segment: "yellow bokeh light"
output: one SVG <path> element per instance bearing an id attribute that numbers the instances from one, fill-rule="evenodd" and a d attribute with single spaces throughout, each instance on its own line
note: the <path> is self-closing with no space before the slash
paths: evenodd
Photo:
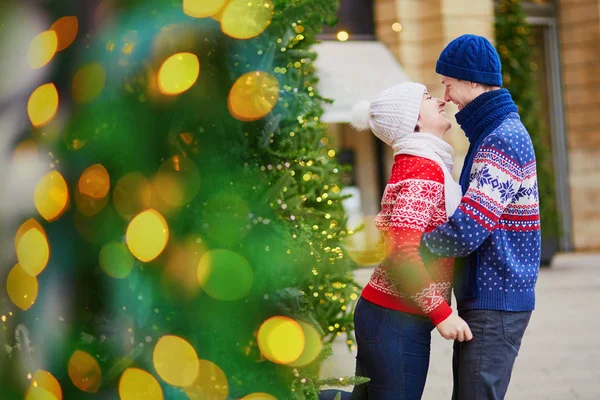
<path id="1" fill-rule="evenodd" d="M 34 303 L 37 297 L 38 289 L 38 285 L 37 278 L 29 274 L 18 264 L 16 264 L 9 273 L 6 282 L 6 287 L 9 298 L 16 306 L 23 310 L 28 310 Z"/>
<path id="2" fill-rule="evenodd" d="M 142 211 L 150 207 L 152 200 L 152 186 L 144 176 L 138 172 L 134 172 L 123 177 L 118 181 L 113 190 L 113 203 L 116 210 L 125 220 L 130 220 Z"/>
<path id="3" fill-rule="evenodd" d="M 33 218 L 31 218 L 24 222 L 19 228 L 16 233 L 15 238 L 15 251 L 17 251 L 19 241 L 20 241 L 23 235 L 31 229 L 36 229 L 40 231 L 45 237 L 46 235 L 45 231 L 39 222 Z"/>
<path id="4" fill-rule="evenodd" d="M 295 321 L 287 317 L 277 316 L 269 319 L 262 324 L 259 330 L 257 339 L 260 350 L 264 357 L 270 361 L 279 364 L 289 364 L 297 360 L 301 355 L 305 347 L 305 336 L 301 326 Z"/>
<path id="5" fill-rule="evenodd" d="M 167 223 L 163 216 L 154 209 L 150 209 L 142 212 L 132 219 L 128 226 L 126 234 L 126 239 L 127 245 L 132 254 L 141 261 L 146 262 L 151 261 L 160 255 L 166 246 L 169 236 L 169 231 Z"/>
<path id="6" fill-rule="evenodd" d="M 32 386 L 26 393 L 25 400 L 59 400 L 52 392 L 44 388 Z"/>
<path id="7" fill-rule="evenodd" d="M 21 236 L 17 245 L 17 257 L 22 268 L 31 276 L 36 276 L 44 270 L 48 263 L 50 255 L 50 248 L 45 234 L 41 231 L 35 228 L 31 228 Z"/>
<path id="8" fill-rule="evenodd" d="M 197 56 L 191 53 L 184 52 L 173 55 L 166 59 L 159 69 L 158 76 L 158 86 L 161 93 L 168 95 L 177 95 L 191 88 L 198 78 L 200 71 L 200 63 Z"/>
<path id="9" fill-rule="evenodd" d="M 226 400 L 228 395 L 228 382 L 225 373 L 215 364 L 207 360 L 199 360 L 199 372 L 198 376 L 192 385 L 185 388 L 185 392 L 190 400 L 203 400 L 207 399 L 216 400 Z"/>
<path id="10" fill-rule="evenodd" d="M 104 87 L 106 80 L 106 74 L 102 65 L 94 62 L 86 65 L 79 70 L 73 78 L 72 89 L 73 100 L 77 103 L 82 104 L 90 103 L 100 95 Z"/>
<path id="11" fill-rule="evenodd" d="M 195 350 L 187 341 L 179 337 L 170 335 L 164 335 L 157 343 L 154 349 L 153 356 L 153 362 L 156 370 L 161 379 L 174 386 L 185 387 L 190 386 L 197 378 L 199 371 L 199 361 Z"/>
<path id="12" fill-rule="evenodd" d="M 126 240 L 127 246 L 134 256 L 141 261 L 148 262 L 153 260 L 163 252 L 169 241 L 169 227 L 162 211 L 159 211 L 156 207 L 152 207 L 139 213 L 130 220 L 126 234 Z M 142 242 L 145 241 L 148 247 L 142 250 Z"/>
<path id="13" fill-rule="evenodd" d="M 102 247 L 99 256 L 99 261 L 101 269 L 109 276 L 119 279 L 126 278 L 131 272 L 134 266 L 134 260 L 126 245 L 122 243 L 114 242 L 109 242 Z"/>
<path id="14" fill-rule="evenodd" d="M 97 199 L 101 199 L 107 196 L 110 186 L 110 178 L 108 172 L 105 167 L 100 164 L 94 164 L 86 169 L 82 174 L 78 182 L 78 188 L 79 192 L 87 196 Z"/>
<path id="15" fill-rule="evenodd" d="M 32 41 L 29 46 L 28 53 L 28 61 L 30 68 L 35 69 L 42 67 L 51 61 L 57 50 L 57 45 L 58 41 L 56 33 L 50 30 L 51 31 L 45 31 L 37 35 Z"/>
<path id="16" fill-rule="evenodd" d="M 52 24 L 50 30 L 55 32 L 57 36 L 58 40 L 57 51 L 61 51 L 67 48 L 75 39 L 77 35 L 78 29 L 78 21 L 77 17 L 73 16 L 66 16 L 60 18 Z"/>
<path id="17" fill-rule="evenodd" d="M 51 171 L 41 178 L 34 191 L 34 203 L 36 208 L 42 217 L 48 221 L 53 221 L 61 216 L 67 208 L 69 200 L 69 194 L 67 185 L 65 180 L 58 171 Z"/>
<path id="18" fill-rule="evenodd" d="M 39 370 L 34 374 L 31 387 L 44 389 L 52 394 L 56 400 L 62 400 L 62 390 L 59 383 L 53 375 L 46 371 Z M 33 395 L 32 400 L 36 400 L 39 398 Z"/>
<path id="19" fill-rule="evenodd" d="M 40 86 L 33 91 L 29 98 L 27 107 L 28 115 L 33 126 L 40 127 L 50 122 L 55 115 L 57 111 L 59 103 L 59 98 L 57 90 L 54 84 L 48 83 Z"/>
<path id="20" fill-rule="evenodd" d="M 392 30 L 395 32 L 401 32 L 403 29 L 402 23 L 396 22 L 392 24 Z"/>
<path id="21" fill-rule="evenodd" d="M 348 40 L 349 38 L 349 34 L 345 31 L 340 31 L 339 33 L 338 31 L 337 38 L 338 40 L 343 42 Z"/>
<path id="22" fill-rule="evenodd" d="M 178 294 L 184 294 L 190 296 L 196 294 L 200 287 L 197 276 L 198 265 L 202 257 L 206 252 L 206 248 L 201 238 L 190 236 L 184 240 L 183 244 L 170 244 L 167 250 L 167 259 L 165 267 L 165 278 L 176 284 Z"/>
<path id="23" fill-rule="evenodd" d="M 183 0 L 183 10 L 186 15 L 197 18 L 202 18 L 210 16 L 220 11 L 228 0 Z"/>
<path id="24" fill-rule="evenodd" d="M 279 97 L 279 84 L 276 78 L 268 73 L 260 71 L 255 71 L 244 74 L 236 81 L 229 92 L 228 103 L 230 113 L 237 119 L 243 121 L 254 121 L 262 118 L 270 112 L 276 104 Z"/>
<path id="25" fill-rule="evenodd" d="M 300 321 L 298 322 L 302 329 L 304 333 L 305 341 L 305 346 L 303 351 L 298 359 L 288 365 L 291 367 L 303 367 L 313 362 L 320 354 L 322 349 L 322 345 L 321 338 L 317 330 L 311 325 L 304 322 Z"/>
<path id="26" fill-rule="evenodd" d="M 75 203 L 77 207 L 81 214 L 87 217 L 92 217 L 100 213 L 104 209 L 108 202 L 108 196 L 103 198 L 97 199 L 83 194 L 78 190 L 76 190 L 74 196 Z"/>
<path id="27" fill-rule="evenodd" d="M 235 301 L 243 298 L 250 292 L 253 282 L 253 272 L 251 266 L 245 258 L 233 251 L 222 249 L 208 251 L 202 258 L 198 266 L 198 280 L 201 286 L 208 295 L 216 299 L 226 301 Z"/>
<path id="28" fill-rule="evenodd" d="M 122 375 L 119 384 L 119 395 L 121 400 L 138 400 L 142 399 L 147 400 L 162 400 L 164 397 L 162 389 L 157 380 L 148 372 L 137 368 L 127 368 Z"/>
<path id="29" fill-rule="evenodd" d="M 195 163 L 185 156 L 175 155 L 163 163 L 159 169 L 154 182 L 157 194 L 168 204 L 177 207 L 182 206 L 190 202 L 196 196 L 200 189 L 200 172 Z"/>
<path id="30" fill-rule="evenodd" d="M 239 400 L 277 400 L 277 398 L 267 393 L 260 392 L 258 393 L 253 393 L 246 396 Z"/>
<path id="31" fill-rule="evenodd" d="M 271 23 L 274 7 L 271 0 L 259 0 L 255 1 L 241 0 L 231 0 L 224 8 L 220 19 L 222 32 L 236 39 L 248 39 L 260 35 Z"/>
<path id="32" fill-rule="evenodd" d="M 68 363 L 68 374 L 73 384 L 79 389 L 85 392 L 96 393 L 101 385 L 102 373 L 99 365 L 95 358 L 83 351 L 77 350 L 70 359 Z"/>

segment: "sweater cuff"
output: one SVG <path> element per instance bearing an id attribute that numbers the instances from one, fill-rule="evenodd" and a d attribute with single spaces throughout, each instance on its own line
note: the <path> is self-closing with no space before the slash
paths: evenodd
<path id="1" fill-rule="evenodd" d="M 452 314 L 452 308 L 448 305 L 446 301 L 443 301 L 439 306 L 429 313 L 427 314 L 435 326 L 442 322 L 446 319 Z"/>

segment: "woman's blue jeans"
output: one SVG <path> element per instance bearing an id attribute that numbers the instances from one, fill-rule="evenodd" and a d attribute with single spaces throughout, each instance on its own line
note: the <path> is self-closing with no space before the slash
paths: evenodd
<path id="1" fill-rule="evenodd" d="M 358 349 L 356 375 L 370 377 L 370 382 L 355 387 L 352 396 L 352 400 L 416 400 L 421 399 L 425 385 L 429 365 L 430 355 L 431 332 L 435 327 L 428 318 L 417 316 L 378 306 L 360 297 L 354 313 L 356 338 Z"/>

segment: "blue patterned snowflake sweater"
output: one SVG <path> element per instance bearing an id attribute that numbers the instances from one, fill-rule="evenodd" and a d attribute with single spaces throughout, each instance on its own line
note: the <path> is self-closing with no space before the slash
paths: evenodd
<path id="1" fill-rule="evenodd" d="M 520 120 L 516 107 L 508 91 L 503 89 L 482 94 L 459 112 L 456 116 L 470 143 L 460 180 L 464 195 L 459 208 L 448 221 L 422 237 L 430 251 L 441 256 L 465 257 L 462 268 L 457 268 L 455 278 L 455 293 L 458 303 L 458 309 L 486 309 L 512 311 L 529 311 L 535 308 L 535 295 L 534 291 L 539 269 L 541 247 L 539 205 L 535 156 L 531 138 Z"/>

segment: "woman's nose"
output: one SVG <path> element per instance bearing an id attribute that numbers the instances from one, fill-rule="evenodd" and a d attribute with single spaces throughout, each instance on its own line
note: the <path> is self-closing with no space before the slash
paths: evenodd
<path id="1" fill-rule="evenodd" d="M 446 101 L 443 100 L 438 98 L 437 100 L 439 105 L 441 106 L 439 107 L 444 107 L 446 105 Z"/>

